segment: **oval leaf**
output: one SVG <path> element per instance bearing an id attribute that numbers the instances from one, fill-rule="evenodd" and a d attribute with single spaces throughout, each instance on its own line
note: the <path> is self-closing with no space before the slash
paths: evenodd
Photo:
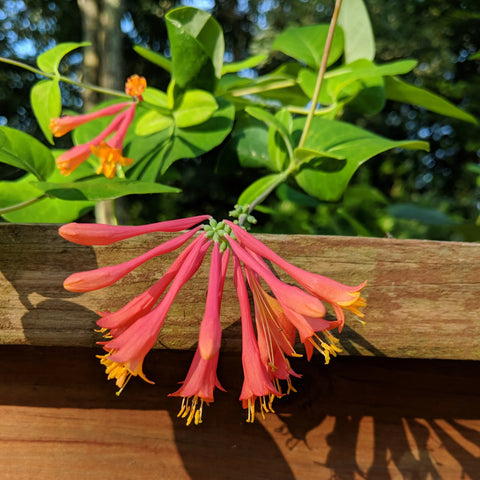
<path id="1" fill-rule="evenodd" d="M 61 113 L 61 95 L 58 78 L 53 80 L 42 80 L 36 83 L 32 88 L 30 93 L 30 97 L 32 108 L 38 123 L 42 131 L 49 143 L 54 144 L 52 132 L 50 130 L 49 126 L 51 118 L 59 117 Z"/>
<path id="2" fill-rule="evenodd" d="M 277 36 L 273 44 L 273 49 L 278 50 L 295 59 L 305 63 L 316 71 L 320 65 L 327 37 L 329 26 L 325 24 L 315 25 L 291 28 L 288 29 Z M 343 51 L 344 36 L 342 29 L 336 29 L 333 40 L 328 60 L 328 65 L 332 64 L 339 59 Z"/>
<path id="3" fill-rule="evenodd" d="M 214 96 L 207 91 L 199 90 L 187 90 L 181 98 L 173 113 L 176 124 L 179 128 L 189 127 L 203 123 L 209 119 L 218 108 L 217 102 Z"/>
<path id="4" fill-rule="evenodd" d="M 422 107 L 433 112 L 472 123 L 477 123 L 476 118 L 457 107 L 445 99 L 425 89 L 414 86 L 404 82 L 395 77 L 387 77 L 385 80 L 386 95 L 388 99 Z"/>
<path id="5" fill-rule="evenodd" d="M 344 122 L 336 121 L 315 117 L 312 122 L 310 133 L 305 143 L 305 149 L 315 150 L 340 157 L 344 157 L 345 161 L 344 167 L 340 170 L 334 171 L 320 171 L 314 168 L 309 164 L 295 176 L 297 183 L 309 194 L 322 200 L 331 201 L 338 201 L 341 197 L 354 173 L 365 162 L 374 156 L 391 149 L 399 147 L 403 148 L 428 150 L 428 143 L 420 141 L 411 140 L 399 141 L 385 138 Z M 293 128 L 301 132 L 305 119 L 296 119 Z"/>
<path id="6" fill-rule="evenodd" d="M 138 121 L 135 126 L 135 134 L 142 136 L 146 136 L 166 129 L 173 125 L 173 118 L 169 116 L 163 114 L 154 110 L 150 110 L 141 117 Z"/>
<path id="7" fill-rule="evenodd" d="M 40 69 L 44 72 L 54 74 L 58 74 L 58 68 L 61 61 L 64 56 L 72 51 L 77 48 L 90 45 L 90 42 L 66 42 L 59 44 L 40 55 L 37 59 L 37 64 Z"/>
<path id="8" fill-rule="evenodd" d="M 373 60 L 375 56 L 375 41 L 369 15 L 363 0 L 344 0 L 341 7 L 338 19 L 338 23 L 343 29 L 345 40 L 345 49 L 344 53 L 345 59 L 345 63 L 349 63 L 353 61 L 361 58 Z"/>
<path id="9" fill-rule="evenodd" d="M 263 195 L 268 193 L 278 185 L 286 178 L 285 173 L 281 173 L 273 174 L 268 175 L 257 180 L 244 190 L 240 196 L 237 203 L 240 205 L 248 205 L 250 204 Z"/>
<path id="10" fill-rule="evenodd" d="M 177 193 L 181 191 L 177 188 L 157 183 L 150 183 L 139 181 L 114 179 L 110 180 L 103 177 L 96 177 L 96 178 L 74 182 L 57 183 L 51 182 L 40 182 L 32 184 L 37 188 L 54 197 L 64 200 L 86 200 L 94 202 L 118 198 L 126 195 L 137 194 L 164 193 Z"/>
<path id="11" fill-rule="evenodd" d="M 7 127 L 0 127 L 0 161 L 24 170 L 32 174 L 39 180 L 44 180 L 48 178 L 55 169 L 55 160 L 53 155 L 47 147 L 33 137 L 25 133 L 15 129 Z"/>
<path id="12" fill-rule="evenodd" d="M 172 55 L 172 76 L 181 88 L 197 88 L 213 92 L 215 88 L 217 79 L 220 78 L 223 64 L 224 46 L 223 32 L 217 21 L 208 13 L 192 7 L 182 7 L 171 10 L 167 13 L 165 18 Z"/>

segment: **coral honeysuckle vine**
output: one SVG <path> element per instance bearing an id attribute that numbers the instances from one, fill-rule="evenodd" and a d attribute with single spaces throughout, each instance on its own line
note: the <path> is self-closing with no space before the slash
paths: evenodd
<path id="1" fill-rule="evenodd" d="M 199 328 L 198 344 L 192 363 L 180 388 L 170 395 L 183 397 L 179 414 L 188 423 L 202 424 L 203 405 L 214 402 L 214 388 L 223 389 L 217 375 L 222 333 L 220 315 L 223 287 L 229 263 L 233 264 L 233 277 L 240 307 L 242 334 L 242 360 L 244 380 L 239 398 L 247 412 L 247 422 L 254 422 L 256 409 L 262 413 L 273 412 L 272 401 L 294 390 L 290 378 L 297 375 L 290 366 L 289 357 L 302 356 L 296 349 L 297 334 L 309 360 L 315 349 L 324 356 L 326 363 L 341 350 L 333 329 L 343 330 L 345 309 L 362 318 L 361 308 L 367 305 L 361 294 L 366 282 L 356 286 L 348 286 L 324 276 L 302 270 L 286 261 L 239 225 L 246 214 L 246 208 L 237 207 L 230 215 L 236 218 L 235 223 L 227 219 L 218 222 L 206 215 L 141 226 L 120 226 L 71 223 L 60 227 L 59 234 L 67 240 L 84 245 L 106 245 L 135 236 L 156 232 L 184 232 L 138 257 L 120 264 L 72 274 L 64 281 L 64 287 L 71 292 L 86 292 L 110 286 L 145 262 L 157 256 L 185 247 L 163 276 L 147 290 L 131 300 L 115 312 L 103 312 L 97 323 L 105 339 L 99 342 L 106 352 L 99 357 L 109 379 L 114 379 L 120 394 L 132 376 L 138 376 L 152 384 L 143 371 L 144 358 L 154 345 L 177 293 L 196 272 L 206 257 L 210 258 L 210 273 L 204 315 Z M 286 272 L 300 287 L 280 280 L 270 269 L 265 261 L 270 261 Z M 335 320 L 327 320 L 325 303 L 331 306 L 336 316 Z M 253 322 L 247 289 L 247 284 L 253 297 Z"/>
<path id="2" fill-rule="evenodd" d="M 295 390 L 290 379 L 296 377 L 288 358 L 303 355 L 297 350 L 298 338 L 308 359 L 317 351 L 328 361 L 342 350 L 334 331 L 341 332 L 347 310 L 360 318 L 367 301 L 360 294 L 366 283 L 350 287 L 316 273 L 307 272 L 289 263 L 246 230 L 255 223 L 254 212 L 270 194 L 288 183 L 294 197 L 324 202 L 340 202 L 354 173 L 372 157 L 395 148 L 428 149 L 428 143 L 417 140 L 391 140 L 341 120 L 348 108 L 366 114 L 380 113 L 387 100 L 410 103 L 472 123 L 475 118 L 435 94 L 404 82 L 399 76 L 412 71 L 418 62 L 409 59 L 375 64 L 375 43 L 367 11 L 361 0 L 336 0 L 331 23 L 291 28 L 278 35 L 267 55 L 256 55 L 239 62 L 224 63 L 225 45 L 222 27 L 209 13 L 192 7 L 174 8 L 165 15 L 169 44 L 169 58 L 138 44 L 133 48 L 143 59 L 168 72 L 171 80 L 163 91 L 153 75 L 146 80 L 140 73 L 127 77 L 124 92 L 84 84 L 61 74 L 61 64 L 70 53 L 85 43 L 62 43 L 39 55 L 36 67 L 7 58 L 0 60 L 13 68 L 24 68 L 41 78 L 31 90 L 31 106 L 48 146 L 22 131 L 0 126 L 0 161 L 25 173 L 17 180 L 0 182 L 0 216 L 8 222 L 61 222 L 60 236 L 83 245 L 108 245 L 134 236 L 157 232 L 178 232 L 177 236 L 134 259 L 116 265 L 73 274 L 64 281 L 66 290 L 84 292 L 108 287 L 146 261 L 163 254 L 184 248 L 162 278 L 117 311 L 104 311 L 97 323 L 103 335 L 101 361 L 109 379 L 114 379 L 120 393 L 133 376 L 151 382 L 142 369 L 144 358 L 154 345 L 176 295 L 207 258 L 210 263 L 209 284 L 196 353 L 181 387 L 170 395 L 183 397 L 179 415 L 189 423 L 202 423 L 204 405 L 213 401 L 215 388 L 224 389 L 216 375 L 222 334 L 220 319 L 223 285 L 228 272 L 232 271 L 240 308 L 244 381 L 239 397 L 247 413 L 247 422 L 254 422 L 255 412 L 273 412 L 273 400 Z M 240 186 L 237 205 L 228 218 L 218 222 L 209 214 L 139 226 L 73 223 L 100 202 L 138 194 L 179 194 L 174 175 L 165 175 L 176 161 L 178 176 L 182 174 L 181 163 L 206 156 L 218 151 L 217 171 L 230 168 L 242 179 L 244 170 L 255 168 L 262 173 L 252 183 Z M 87 114 L 62 113 L 61 81 L 98 91 L 110 97 Z M 276 69 L 262 76 L 255 69 L 275 51 L 287 59 Z M 73 146 L 64 150 L 55 148 L 55 138 L 70 133 Z M 279 280 L 268 267 L 273 263 L 291 277 L 292 283 Z M 326 317 L 326 305 L 334 312 L 335 320 Z M 249 290 L 254 304 L 250 309 Z"/>

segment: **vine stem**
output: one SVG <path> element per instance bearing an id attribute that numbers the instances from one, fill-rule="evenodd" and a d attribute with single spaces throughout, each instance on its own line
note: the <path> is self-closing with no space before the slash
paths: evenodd
<path id="1" fill-rule="evenodd" d="M 24 63 L 19 61 L 3 57 L 0 57 L 0 62 L 6 63 L 12 65 L 17 66 L 24 69 L 34 73 L 48 78 L 55 79 L 78 86 L 78 87 L 87 89 L 95 91 L 99 93 L 121 97 L 126 98 L 132 98 L 125 93 L 115 90 L 101 87 L 76 81 L 64 76 L 56 74 L 48 73 Z"/>
<path id="2" fill-rule="evenodd" d="M 333 14 L 330 23 L 324 50 L 319 70 L 313 95 L 311 101 L 311 105 L 306 118 L 305 125 L 298 145 L 298 149 L 303 147 L 308 136 L 311 125 L 316 109 L 328 62 L 328 60 L 335 31 L 342 2 L 342 0 L 336 0 Z"/>

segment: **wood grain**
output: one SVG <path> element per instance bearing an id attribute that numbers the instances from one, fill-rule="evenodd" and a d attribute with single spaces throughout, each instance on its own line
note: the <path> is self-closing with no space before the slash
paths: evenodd
<path id="1" fill-rule="evenodd" d="M 308 236 L 258 235 L 260 239 L 285 258 L 298 266 L 354 286 L 366 279 L 369 283 L 364 291 L 368 301 L 364 327 L 352 317 L 347 319 L 347 326 L 341 336 L 344 354 L 393 357 L 479 360 L 480 353 L 480 244 L 387 239 Z M 67 242 L 57 235 L 57 226 L 2 224 L 0 228 L 0 344 L 15 345 L 92 347 L 99 338 L 94 331 L 97 311 L 118 309 L 131 298 L 145 290 L 164 273 L 175 257 L 171 254 L 156 258 L 143 265 L 113 286 L 85 294 L 73 294 L 62 289 L 62 282 L 71 273 L 119 263 L 135 257 L 173 236 L 173 234 L 151 234 L 103 247 L 84 247 Z M 197 274 L 180 292 L 170 312 L 156 347 L 172 349 L 191 349 L 197 341 L 198 329 L 203 313 L 209 265 L 203 265 Z M 222 322 L 224 327 L 223 350 L 237 353 L 240 349 L 239 315 L 233 283 L 227 280 L 222 308 Z"/>
<path id="2" fill-rule="evenodd" d="M 238 354 L 223 354 L 220 359 L 219 377 L 227 392 L 216 392 L 215 402 L 205 409 L 203 425 L 186 427 L 182 419 L 176 417 L 180 400 L 167 396 L 186 372 L 193 353 L 186 351 L 155 350 L 147 358 L 145 373 L 158 381 L 154 387 L 134 378 L 120 397 L 116 397 L 114 385 L 105 379 L 103 371 L 90 348 L 0 346 L 0 479 L 5 480 L 49 480 L 59 478 L 78 480 L 105 478 L 120 480 L 160 478 L 164 480 L 295 480 L 395 480 L 406 479 L 479 480 L 480 473 L 480 363 L 468 361 L 342 357 L 326 367 L 318 356 L 308 364 L 300 360 L 293 365 L 304 377 L 294 381 L 298 392 L 275 401 L 276 412 L 248 425 L 238 399 L 241 383 L 241 360 Z"/>

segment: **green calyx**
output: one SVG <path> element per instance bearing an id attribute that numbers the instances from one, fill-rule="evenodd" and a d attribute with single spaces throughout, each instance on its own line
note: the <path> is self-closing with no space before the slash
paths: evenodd
<path id="1" fill-rule="evenodd" d="M 219 243 L 220 251 L 223 252 L 228 248 L 228 241 L 225 237 L 225 234 L 227 234 L 234 239 L 234 235 L 230 227 L 222 221 L 218 222 L 214 218 L 210 219 L 210 220 L 208 225 L 204 225 L 203 229 L 206 233 L 206 237 L 214 241 Z"/>
<path id="2" fill-rule="evenodd" d="M 232 211 L 229 212 L 229 216 L 235 218 L 234 222 L 248 230 L 252 224 L 256 224 L 257 222 L 256 218 L 250 214 L 249 209 L 250 211 L 250 205 L 239 205 L 237 204 Z"/>

